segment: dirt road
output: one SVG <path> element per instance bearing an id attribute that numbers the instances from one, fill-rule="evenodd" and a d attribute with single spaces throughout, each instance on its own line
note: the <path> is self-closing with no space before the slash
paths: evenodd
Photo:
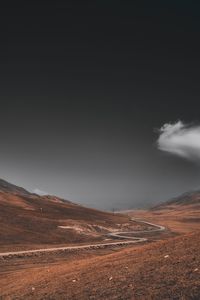
<path id="1" fill-rule="evenodd" d="M 153 232 L 164 231 L 165 227 L 138 219 L 132 218 L 133 221 L 135 221 L 148 225 L 155 227 L 155 229 L 140 231 L 133 231 L 108 233 L 107 236 L 110 238 L 126 239 L 125 241 L 109 242 L 105 243 L 93 244 L 83 245 L 71 246 L 61 247 L 49 248 L 30 250 L 20 251 L 8 252 L 0 253 L 0 258 L 4 258 L 8 257 L 17 256 L 29 255 L 37 253 L 54 252 L 63 251 L 67 251 L 71 252 L 76 250 L 89 249 L 97 249 L 111 247 L 115 246 L 119 246 L 137 243 L 144 242 L 145 242 L 149 239 L 143 237 L 127 236 L 126 235 L 126 234 L 130 235 L 131 234 L 141 234 L 149 232 L 149 233 Z"/>

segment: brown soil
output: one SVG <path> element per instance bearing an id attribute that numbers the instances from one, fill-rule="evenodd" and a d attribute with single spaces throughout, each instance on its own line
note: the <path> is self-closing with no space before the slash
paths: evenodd
<path id="1" fill-rule="evenodd" d="M 167 230 L 161 234 L 157 233 L 147 233 L 142 235 L 148 238 L 149 242 L 130 246 L 105 249 L 94 249 L 79 251 L 75 251 L 71 253 L 65 252 L 45 253 L 0 259 L 0 300 L 27 299 L 39 300 L 44 299 L 75 299 L 80 300 L 89 299 L 150 300 L 193 299 L 200 300 L 200 207 L 199 203 L 187 204 L 169 204 L 150 211 L 131 211 L 129 215 L 115 214 L 89 209 L 55 197 L 47 196 L 42 197 L 25 192 L 19 188 L 11 186 L 11 191 L 6 192 L 7 185 L 2 191 L 0 188 L 0 252 L 17 250 L 42 248 L 75 244 L 95 243 L 105 238 L 103 234 L 109 230 L 144 230 L 148 228 L 139 223 L 130 221 L 131 215 L 154 223 L 166 226 Z M 65 230 L 57 226 L 68 226 Z M 74 230 L 72 226 L 76 226 L 79 230 Z"/>
<path id="2" fill-rule="evenodd" d="M 200 229 L 200 204 L 192 204 L 188 205 L 169 205 L 165 206 L 158 210 L 138 210 L 126 212 L 131 216 L 132 216 L 140 218 L 145 220 L 146 219 L 150 221 L 157 223 L 155 224 L 160 224 L 165 226 L 171 231 L 178 234 L 183 233 L 188 233 L 192 231 L 195 231 Z"/>
<path id="3" fill-rule="evenodd" d="M 120 214 L 115 214 L 91 209 L 51 196 L 39 196 L 31 194 L 13 194 L 9 192 L 0 191 L 0 252 L 5 251 L 12 251 L 26 249 L 35 249 L 58 245 L 59 246 L 102 241 L 104 239 L 103 234 L 114 229 L 120 230 L 132 229 L 140 230 L 146 227 L 136 222 L 130 221 L 130 217 Z M 66 228 L 61 228 L 58 226 L 69 226 Z"/>
<path id="4" fill-rule="evenodd" d="M 11 270 L 5 268 L 5 272 L 0 275 L 0 282 L 2 299 L 124 299 L 164 299 L 200 299 L 200 234 L 198 233 L 172 238 L 166 241 L 160 241 L 152 244 L 134 247 L 122 250 L 120 252 L 98 256 L 94 254 L 88 253 L 88 257 L 81 256 L 64 258 L 58 258 L 53 261 L 33 261 L 20 266 L 19 261 L 17 265 Z"/>

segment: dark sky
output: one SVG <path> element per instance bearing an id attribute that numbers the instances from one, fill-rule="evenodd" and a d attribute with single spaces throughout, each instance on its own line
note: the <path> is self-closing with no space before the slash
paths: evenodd
<path id="1" fill-rule="evenodd" d="M 200 173 L 198 167 L 182 159 L 164 154 L 157 149 L 156 144 L 157 134 L 155 129 L 167 122 L 175 122 L 180 119 L 186 122 L 200 121 L 200 4 L 190 1 L 79 1 L 44 1 L 17 1 L 13 6 L 7 1 L 5 6 L 1 8 L 0 87 L 0 177 L 31 190 L 38 189 L 87 205 L 104 209 L 141 207 L 165 200 L 186 190 L 200 187 Z"/>

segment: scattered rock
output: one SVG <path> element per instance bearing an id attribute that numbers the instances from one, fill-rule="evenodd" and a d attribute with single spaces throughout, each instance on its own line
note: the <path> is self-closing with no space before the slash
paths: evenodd
<path id="1" fill-rule="evenodd" d="M 113 278 L 112 275 L 109 279 L 110 282 Z"/>
<path id="2" fill-rule="evenodd" d="M 196 268 L 195 267 L 194 272 L 197 272 L 198 270 L 198 268 Z"/>
<path id="3" fill-rule="evenodd" d="M 165 255 L 164 258 L 169 258 L 169 255 Z"/>
<path id="4" fill-rule="evenodd" d="M 76 279 L 73 279 L 72 282 L 76 282 Z"/>
<path id="5" fill-rule="evenodd" d="M 35 287 L 31 287 L 33 288 L 30 290 L 35 291 Z"/>

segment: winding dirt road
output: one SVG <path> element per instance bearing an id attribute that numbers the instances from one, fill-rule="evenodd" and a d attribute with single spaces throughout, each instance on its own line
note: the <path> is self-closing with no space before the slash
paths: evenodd
<path id="1" fill-rule="evenodd" d="M 8 252 L 0 253 L 0 258 L 13 257 L 20 257 L 26 255 L 30 256 L 36 254 L 36 253 L 55 252 L 66 251 L 70 252 L 78 250 L 87 249 L 97 249 L 111 247 L 115 246 L 119 246 L 137 243 L 141 242 L 145 242 L 148 240 L 147 238 L 130 236 L 126 236 L 126 234 L 139 234 L 164 231 L 166 227 L 152 223 L 141 220 L 140 219 L 132 218 L 132 220 L 141 223 L 155 227 L 155 229 L 141 231 L 137 231 L 117 232 L 109 233 L 106 235 L 110 238 L 125 239 L 125 241 L 120 241 L 107 243 L 91 244 L 85 245 L 71 246 L 61 247 L 49 248 L 30 250 L 20 251 Z"/>
<path id="2" fill-rule="evenodd" d="M 130 219 L 139 223 L 140 223 L 152 226 L 153 227 L 155 227 L 155 229 L 139 231 L 133 231 L 123 232 L 119 231 L 119 232 L 108 233 L 109 238 L 110 237 L 124 239 L 137 239 L 137 242 L 142 242 L 148 240 L 145 238 L 132 237 L 125 235 L 128 234 L 139 234 L 157 232 L 164 231 L 166 227 L 152 223 L 135 218 Z"/>

